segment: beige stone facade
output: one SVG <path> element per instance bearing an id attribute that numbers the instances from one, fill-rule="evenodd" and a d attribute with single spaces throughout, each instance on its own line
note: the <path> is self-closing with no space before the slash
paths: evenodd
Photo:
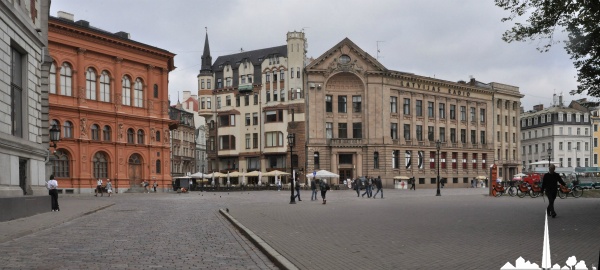
<path id="1" fill-rule="evenodd" d="M 496 161 L 494 149 L 498 146 L 494 140 L 494 129 L 519 134 L 517 125 L 495 127 L 494 94 L 500 92 L 489 84 L 478 83 L 474 79 L 469 82 L 453 82 L 401 72 L 389 70 L 347 38 L 306 66 L 306 89 L 307 139 L 306 143 L 307 171 L 325 169 L 342 175 L 339 182 L 361 176 L 381 176 L 385 187 L 402 187 L 402 183 L 392 179 L 397 176 L 415 177 L 417 184 L 423 187 L 432 187 L 436 184 L 438 160 L 435 141 L 440 140 L 439 171 L 441 178 L 447 178 L 446 186 L 457 187 L 470 186 L 470 180 L 478 176 L 489 176 L 489 166 Z M 511 154 L 508 160 L 500 159 L 503 163 L 517 166 L 519 162 L 511 162 L 512 158 L 518 159 L 518 142 L 500 145 L 501 151 L 508 150 Z M 521 96 L 516 87 L 501 92 L 501 98 L 517 102 Z M 502 116 L 513 117 L 513 111 L 499 110 Z"/>

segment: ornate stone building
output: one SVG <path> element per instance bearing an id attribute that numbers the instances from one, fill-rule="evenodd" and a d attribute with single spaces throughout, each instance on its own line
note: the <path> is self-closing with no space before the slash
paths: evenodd
<path id="1" fill-rule="evenodd" d="M 169 119 L 168 86 L 168 75 L 174 68 L 174 53 L 132 40 L 127 32 L 111 33 L 92 26 L 85 20 L 74 21 L 71 14 L 59 12 L 59 17 L 50 17 L 49 22 L 49 42 L 50 54 L 53 60 L 50 72 L 50 124 L 61 128 L 61 137 L 54 162 L 53 170 L 62 191 L 69 193 L 83 193 L 92 192 L 96 185 L 96 179 L 111 179 L 117 191 L 122 192 L 139 186 L 142 180 L 157 181 L 160 187 L 167 188 L 171 186 L 169 142 L 169 125 L 175 122 Z"/>
<path id="2" fill-rule="evenodd" d="M 14 197 L 26 195 L 48 195 L 45 185 L 45 181 L 49 175 L 46 164 L 49 157 L 48 144 L 49 140 L 48 123 L 48 78 L 50 63 L 48 55 L 48 29 L 47 25 L 50 1 L 24 1 L 8 0 L 0 2 L 0 49 L 0 95 L 0 162 L 0 197 Z"/>
<path id="3" fill-rule="evenodd" d="M 308 171 L 324 169 L 340 174 L 340 181 L 366 175 L 371 176 L 381 176 L 386 187 L 391 187 L 395 184 L 393 180 L 395 176 L 415 177 L 418 185 L 431 188 L 436 182 L 438 161 L 440 168 L 440 177 L 447 179 L 446 185 L 452 187 L 466 187 L 475 176 L 489 176 L 489 166 L 495 162 L 494 123 L 495 112 L 493 98 L 498 89 L 492 89 L 491 85 L 465 81 L 453 82 L 404 72 L 389 70 L 350 40 L 346 38 L 305 67 L 306 77 L 306 167 Z M 501 93 L 510 96 L 511 101 L 520 99 L 518 88 L 511 88 Z M 436 147 L 436 140 L 441 140 L 439 159 Z M 502 116 L 513 117 L 513 112 L 502 112 Z M 498 130 L 512 130 L 502 125 Z"/>
<path id="4" fill-rule="evenodd" d="M 171 106 L 169 110 L 170 119 L 177 121 L 177 128 L 171 131 L 171 173 L 173 177 L 176 177 L 196 173 L 196 157 L 195 155 L 196 149 L 194 113 L 181 109 L 181 104 Z"/>

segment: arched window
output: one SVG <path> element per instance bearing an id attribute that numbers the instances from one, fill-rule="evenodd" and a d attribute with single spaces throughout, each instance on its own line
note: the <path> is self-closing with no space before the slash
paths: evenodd
<path id="1" fill-rule="evenodd" d="M 71 67 L 67 62 L 63 63 L 62 67 L 60 71 L 60 79 L 61 95 L 70 96 L 72 96 L 72 71 Z"/>
<path id="2" fill-rule="evenodd" d="M 131 144 L 135 143 L 134 142 L 134 130 L 131 128 L 127 130 L 127 142 Z"/>
<path id="3" fill-rule="evenodd" d="M 70 177 L 70 165 L 69 156 L 68 156 L 66 151 L 60 149 L 55 152 L 55 157 L 53 160 L 53 174 L 58 178 L 66 178 Z"/>
<path id="4" fill-rule="evenodd" d="M 131 104 L 131 81 L 128 76 L 124 76 L 122 79 L 122 104 L 125 105 L 130 106 Z"/>
<path id="5" fill-rule="evenodd" d="M 140 129 L 139 131 L 138 129 L 137 136 L 137 143 L 140 144 L 144 144 L 144 131 Z"/>
<path id="6" fill-rule="evenodd" d="M 142 107 L 144 106 L 143 101 L 143 84 L 140 78 L 138 78 L 135 80 L 134 91 L 134 106 L 137 107 Z"/>
<path id="7" fill-rule="evenodd" d="M 98 141 L 99 139 L 99 126 L 97 124 L 93 124 L 91 127 L 91 134 L 92 140 Z"/>
<path id="8" fill-rule="evenodd" d="M 102 152 L 98 152 L 94 155 L 93 160 L 93 175 L 95 179 L 102 178 L 107 178 L 108 174 L 108 159 L 106 154 Z"/>
<path id="9" fill-rule="evenodd" d="M 65 121 L 63 128 L 63 138 L 73 138 L 73 126 L 71 122 L 69 121 Z"/>
<path id="10" fill-rule="evenodd" d="M 156 131 L 156 141 L 159 142 L 161 141 L 160 135 L 161 135 L 160 131 Z"/>
<path id="11" fill-rule="evenodd" d="M 156 160 L 156 173 L 161 173 L 161 162 L 160 160 Z"/>
<path id="12" fill-rule="evenodd" d="M 92 68 L 88 68 L 86 72 L 86 97 L 87 99 L 96 100 L 96 73 L 94 69 Z"/>
<path id="13" fill-rule="evenodd" d="M 109 142 L 111 141 L 111 127 L 107 125 L 105 125 L 103 129 L 103 139 L 104 141 Z"/>
<path id="14" fill-rule="evenodd" d="M 51 94 L 56 94 L 56 66 L 54 62 L 53 62 L 50 67 L 49 82 L 50 88 L 49 90 Z"/>
<path id="15" fill-rule="evenodd" d="M 100 78 L 100 98 L 99 96 L 100 101 L 106 102 L 110 102 L 110 77 L 107 71 L 102 71 Z"/>
<path id="16" fill-rule="evenodd" d="M 154 98 L 158 98 L 159 97 L 159 93 L 158 86 L 157 84 L 154 84 Z"/>

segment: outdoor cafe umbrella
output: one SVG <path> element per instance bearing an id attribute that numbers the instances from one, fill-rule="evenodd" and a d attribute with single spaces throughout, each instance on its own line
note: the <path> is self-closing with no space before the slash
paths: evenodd
<path id="1" fill-rule="evenodd" d="M 316 172 L 316 175 L 313 175 L 313 173 L 310 173 L 305 176 L 308 178 L 314 178 L 312 177 L 321 178 L 337 178 L 341 177 L 337 174 L 330 172 L 326 170 L 320 170 Z"/>

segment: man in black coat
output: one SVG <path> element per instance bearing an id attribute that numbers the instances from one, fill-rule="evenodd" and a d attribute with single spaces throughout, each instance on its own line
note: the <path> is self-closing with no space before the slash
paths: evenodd
<path id="1" fill-rule="evenodd" d="M 557 214 L 554 210 L 554 202 L 556 198 L 558 190 L 558 186 L 557 183 L 566 186 L 565 182 L 562 179 L 558 173 L 555 173 L 555 165 L 551 164 L 549 168 L 549 172 L 544 175 L 542 182 L 542 190 L 546 195 L 548 197 L 548 201 L 547 214 L 555 218 Z"/>
<path id="2" fill-rule="evenodd" d="M 375 185 L 377 189 L 377 191 L 373 196 L 374 200 L 376 196 L 380 191 L 381 193 L 381 197 L 383 200 L 383 193 L 381 177 L 379 175 L 378 178 L 374 179 Z"/>

